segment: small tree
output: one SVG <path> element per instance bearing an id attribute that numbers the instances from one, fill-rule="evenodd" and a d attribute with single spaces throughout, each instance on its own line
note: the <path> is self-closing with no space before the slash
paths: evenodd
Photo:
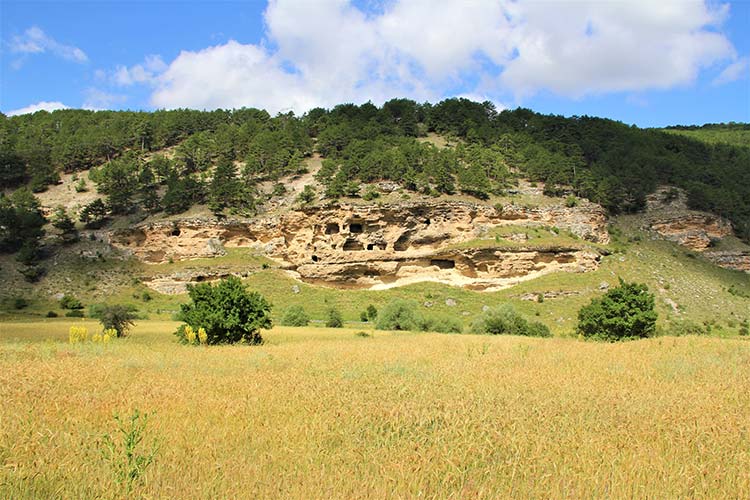
<path id="1" fill-rule="evenodd" d="M 116 305 L 105 305 L 96 309 L 96 316 L 102 325 L 104 330 L 116 330 L 116 337 L 123 337 L 127 336 L 128 330 L 135 324 L 136 314 L 135 306 L 115 304 Z"/>
<path id="2" fill-rule="evenodd" d="M 654 295 L 648 292 L 648 288 L 645 284 L 627 283 L 620 279 L 620 286 L 609 290 L 603 297 L 593 299 L 589 305 L 583 307 L 579 310 L 577 332 L 587 338 L 609 341 L 616 341 L 626 339 L 650 337 L 655 331 L 657 314 L 654 308 Z"/>
<path id="3" fill-rule="evenodd" d="M 63 309 L 74 310 L 83 309 L 84 307 L 81 301 L 72 295 L 64 294 L 60 301 L 60 305 Z"/>
<path id="4" fill-rule="evenodd" d="M 395 299 L 390 302 L 381 310 L 377 316 L 376 329 L 381 330 L 418 330 L 421 322 L 420 318 L 416 310 L 417 306 L 417 302 L 401 299 Z"/>
<path id="5" fill-rule="evenodd" d="M 285 312 L 280 323 L 285 326 L 308 326 L 310 319 L 302 305 L 291 305 Z"/>
<path id="6" fill-rule="evenodd" d="M 309 185 L 305 185 L 303 191 L 298 195 L 297 200 L 300 203 L 306 205 L 311 203 L 315 200 L 316 192 L 313 186 Z"/>
<path id="7" fill-rule="evenodd" d="M 108 210 L 102 199 L 98 198 L 97 199 L 85 206 L 80 213 L 79 216 L 80 221 L 84 223 L 87 228 L 95 229 L 101 227 L 106 221 L 108 213 Z"/>
<path id="8" fill-rule="evenodd" d="M 509 304 L 504 304 L 500 306 L 486 310 L 472 322 L 471 329 L 472 333 L 499 335 L 513 335 L 546 337 L 550 337 L 551 333 L 545 325 L 539 322 L 530 322 L 520 314 Z"/>
<path id="9" fill-rule="evenodd" d="M 334 307 L 330 307 L 326 313 L 326 321 L 325 326 L 331 328 L 339 328 L 343 327 L 343 319 L 341 313 Z"/>
<path id="10" fill-rule="evenodd" d="M 270 328 L 272 324 L 270 316 L 271 306 L 260 293 L 247 291 L 239 278 L 232 276 L 222 280 L 215 287 L 209 282 L 187 287 L 191 303 L 181 305 L 180 319 L 196 331 L 202 327 L 207 332 L 207 344 L 216 344 L 245 342 L 251 344 L 262 344 L 261 328 Z M 174 334 L 185 342 L 184 324 Z"/>

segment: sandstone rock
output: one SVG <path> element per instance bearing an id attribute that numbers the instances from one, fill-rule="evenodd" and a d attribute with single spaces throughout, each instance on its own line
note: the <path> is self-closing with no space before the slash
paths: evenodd
<path id="1" fill-rule="evenodd" d="M 602 281 L 599 285 L 599 290 L 603 290 L 604 291 L 608 290 L 610 286 L 608 282 L 604 281 Z"/>
<path id="2" fill-rule="evenodd" d="M 341 205 L 303 208 L 277 215 L 248 220 L 187 219 L 182 221 L 147 224 L 113 232 L 108 236 L 112 245 L 146 262 L 161 262 L 222 255 L 226 248 L 241 247 L 253 249 L 280 262 L 281 268 L 294 273 L 304 281 L 353 288 L 384 288 L 417 281 L 436 281 L 482 290 L 499 289 L 525 279 L 556 271 L 585 272 L 597 268 L 601 255 L 578 247 L 545 248 L 501 247 L 456 249 L 458 243 L 474 239 L 487 228 L 511 224 L 554 226 L 595 242 L 606 243 L 609 239 L 604 211 L 597 205 L 584 202 L 582 206 L 573 208 L 558 206 L 531 208 L 509 205 L 500 210 L 481 204 L 453 201 L 413 202 L 394 204 Z"/>
<path id="3" fill-rule="evenodd" d="M 458 304 L 457 303 L 454 299 L 450 298 L 449 298 L 445 300 L 445 305 L 450 307 L 454 307 Z"/>
<path id="4" fill-rule="evenodd" d="M 298 285 L 294 285 L 291 287 L 292 293 L 297 294 L 301 293 L 300 292 L 300 288 Z"/>

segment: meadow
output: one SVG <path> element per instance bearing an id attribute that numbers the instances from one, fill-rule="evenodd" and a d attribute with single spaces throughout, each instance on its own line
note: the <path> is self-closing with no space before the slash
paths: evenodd
<path id="1" fill-rule="evenodd" d="M 188 347 L 178 344 L 172 334 L 177 322 L 140 321 L 129 337 L 104 344 L 67 344 L 70 325 L 99 329 L 94 321 L 0 322 L 0 498 L 366 498 L 563 498 L 750 498 L 750 342 L 740 338 L 664 337 L 614 344 L 585 342 L 570 338 L 537 339 L 516 337 L 383 332 L 362 329 L 276 328 L 263 334 L 267 342 L 261 346 Z M 115 413 L 127 423 L 135 411 L 150 414 L 133 452 L 154 457 L 127 489 L 115 476 L 124 454 L 107 454 L 107 443 L 121 444 Z"/>

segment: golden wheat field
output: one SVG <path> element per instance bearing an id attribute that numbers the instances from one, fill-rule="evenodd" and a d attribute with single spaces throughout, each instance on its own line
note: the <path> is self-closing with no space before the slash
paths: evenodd
<path id="1" fill-rule="evenodd" d="M 613 345 L 560 339 L 371 332 L 368 338 L 350 329 L 276 329 L 265 333 L 265 346 L 190 347 L 179 345 L 171 334 L 177 323 L 142 321 L 129 338 L 103 343 L 67 344 L 69 322 L 2 323 L 0 331 L 0 498 L 505 498 L 750 498 L 750 342 L 694 337 L 652 339 Z M 135 457 L 154 457 L 133 478 L 122 480 L 123 436 L 113 415 L 120 415 L 124 430 L 136 410 L 149 415 L 132 449 Z M 96 323 L 82 323 L 95 331 Z"/>

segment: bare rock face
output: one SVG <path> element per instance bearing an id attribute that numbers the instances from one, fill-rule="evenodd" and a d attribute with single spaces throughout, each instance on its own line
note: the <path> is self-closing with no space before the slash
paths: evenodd
<path id="1" fill-rule="evenodd" d="M 706 258 L 718 265 L 725 268 L 743 271 L 750 271 L 750 252 L 744 251 L 714 251 L 710 250 L 713 245 L 722 239 L 734 234 L 731 223 L 722 217 L 709 213 L 691 210 L 687 206 L 687 197 L 685 192 L 678 188 L 667 186 L 661 186 L 657 191 L 647 197 L 646 229 L 653 231 L 663 238 L 677 243 L 694 251 L 703 253 Z"/>
<path id="2" fill-rule="evenodd" d="M 708 251 L 704 253 L 707 258 L 716 264 L 724 268 L 747 272 L 750 272 L 750 252 L 746 251 Z"/>
<path id="3" fill-rule="evenodd" d="M 480 289 L 492 289 L 552 271 L 582 272 L 597 268 L 599 255 L 582 247 L 548 248 L 520 247 L 462 248 L 459 244 L 482 237 L 493 227 L 502 225 L 555 226 L 591 242 L 608 243 L 605 212 L 597 205 L 585 203 L 582 207 L 555 206 L 544 208 L 529 208 L 512 205 L 493 207 L 474 203 L 450 202 L 408 203 L 389 205 L 342 205 L 294 210 L 275 217 L 263 217 L 248 221 L 223 221 L 189 220 L 140 226 L 111 233 L 111 245 L 126 250 L 147 263 L 222 255 L 227 247 L 250 247 L 282 263 L 282 267 L 304 281 L 353 288 L 382 288 L 418 281 L 438 281 Z"/>
<path id="4" fill-rule="evenodd" d="M 692 250 L 702 252 L 711 246 L 713 242 L 733 234 L 731 223 L 720 217 L 712 214 L 691 212 L 681 215 L 670 215 L 652 217 L 650 225 L 651 229 L 666 239 L 676 242 Z"/>

